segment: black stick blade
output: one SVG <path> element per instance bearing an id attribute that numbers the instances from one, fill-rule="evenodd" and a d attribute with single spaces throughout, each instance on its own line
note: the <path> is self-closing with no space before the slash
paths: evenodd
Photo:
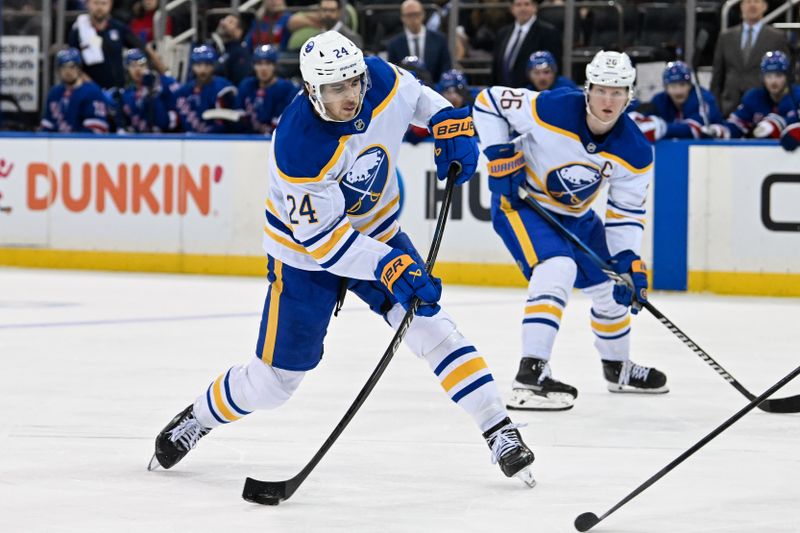
<path id="1" fill-rule="evenodd" d="M 790 397 L 774 399 L 767 399 L 758 406 L 761 410 L 772 413 L 795 413 L 800 412 L 800 395 Z"/>
<path id="2" fill-rule="evenodd" d="M 587 512 L 579 515 L 575 520 L 574 525 L 577 530 L 581 532 L 585 532 L 588 531 L 597 524 L 600 520 L 597 515 L 591 512 Z"/>
<path id="3" fill-rule="evenodd" d="M 274 482 L 260 481 L 247 476 L 244 486 L 242 497 L 247 501 L 254 503 L 273 506 L 277 505 L 282 501 L 288 498 L 286 491 L 286 482 Z"/>

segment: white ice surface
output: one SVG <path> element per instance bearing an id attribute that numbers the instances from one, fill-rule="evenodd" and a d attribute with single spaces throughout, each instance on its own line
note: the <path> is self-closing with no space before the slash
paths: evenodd
<path id="1" fill-rule="evenodd" d="M 634 319 L 633 360 L 665 370 L 673 390 L 661 396 L 616 395 L 606 392 L 588 323 L 589 301 L 576 292 L 566 312 L 553 360 L 555 376 L 578 387 L 580 394 L 574 409 L 564 413 L 513 413 L 535 455 L 538 486 L 531 490 L 502 476 L 473 422 L 447 399 L 428 367 L 403 348 L 343 436 L 292 498 L 275 508 L 252 505 L 239 498 L 245 476 L 276 480 L 293 476 L 311 457 L 347 409 L 388 344 L 391 332 L 352 295 L 331 325 L 321 366 L 309 374 L 293 399 L 279 411 L 259 412 L 213 432 L 172 471 L 146 472 L 156 433 L 226 368 L 252 357 L 266 282 L 253 278 L 121 274 L 0 269 L 0 532 L 220 531 L 463 532 L 553 533 L 574 531 L 572 521 L 584 510 L 601 514 L 747 403 L 743 397 L 647 313 Z M 800 532 L 800 415 L 777 415 L 754 411 L 594 529 L 610 533 Z M 760 393 L 800 364 L 800 304 L 798 300 L 655 293 L 651 300 L 753 393 Z M 524 297 L 523 290 L 446 287 L 443 302 L 465 333 L 482 351 L 505 395 L 518 365 L 519 325 Z M 781 397 L 800 393 L 800 379 L 778 392 Z"/>

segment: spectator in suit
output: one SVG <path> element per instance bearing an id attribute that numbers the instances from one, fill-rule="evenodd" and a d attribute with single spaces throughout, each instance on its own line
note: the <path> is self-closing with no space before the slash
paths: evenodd
<path id="1" fill-rule="evenodd" d="M 720 34 L 715 48 L 711 89 L 720 104 L 721 113 L 726 116 L 738 106 L 744 93 L 761 85 L 760 72 L 760 60 L 769 51 L 781 51 L 789 55 L 788 43 L 785 34 L 762 22 L 768 6 L 766 0 L 741 0 L 742 24 L 734 27 Z"/>
<path id="2" fill-rule="evenodd" d="M 501 29 L 495 42 L 492 65 L 492 84 L 517 88 L 524 87 L 529 83 L 527 71 L 528 58 L 537 50 L 547 51 L 557 58 L 562 56 L 562 41 L 556 29 L 551 25 L 537 18 L 538 3 L 534 0 L 513 0 L 511 12 L 516 22 Z"/>
<path id="3" fill-rule="evenodd" d="M 215 74 L 225 78 L 237 85 L 252 73 L 252 63 L 251 54 L 243 41 L 244 29 L 240 18 L 235 15 L 228 15 L 220 20 L 214 34 L 222 44 L 221 56 L 216 68 Z"/>
<path id="4" fill-rule="evenodd" d="M 451 68 L 451 57 L 446 38 L 443 34 L 426 28 L 423 23 L 425 16 L 422 4 L 417 0 L 405 0 L 401 5 L 401 15 L 404 31 L 390 39 L 387 45 L 388 61 L 398 65 L 405 57 L 414 56 L 418 57 L 430 73 L 434 81 L 438 81 L 442 74 Z"/>

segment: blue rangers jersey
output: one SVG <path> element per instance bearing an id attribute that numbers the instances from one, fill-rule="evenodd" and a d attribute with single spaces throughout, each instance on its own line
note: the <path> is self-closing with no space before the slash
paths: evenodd
<path id="1" fill-rule="evenodd" d="M 107 133 L 109 128 L 107 118 L 106 98 L 98 85 L 91 81 L 84 81 L 73 89 L 67 87 L 63 84 L 56 85 L 49 91 L 46 104 L 40 126 L 43 131 L 66 133 L 84 132 L 95 133 Z"/>
<path id="2" fill-rule="evenodd" d="M 243 80 L 239 87 L 236 107 L 244 111 L 243 122 L 243 128 L 246 133 L 262 133 L 269 134 L 273 132 L 280 116 L 298 93 L 299 88 L 289 80 L 278 78 L 270 86 L 263 88 L 259 87 L 259 83 L 256 77 L 252 76 Z"/>
<path id="3" fill-rule="evenodd" d="M 141 133 L 148 132 L 161 132 L 173 130 L 177 125 L 177 114 L 175 110 L 175 93 L 180 87 L 179 83 L 172 77 L 164 75 L 160 75 L 156 84 L 151 88 L 140 86 L 130 86 L 122 93 L 122 108 L 128 123 L 128 128 L 132 131 Z"/>
<path id="4" fill-rule="evenodd" d="M 730 132 L 731 138 L 740 138 L 749 135 L 759 122 L 768 117 L 773 118 L 780 126 L 778 130 L 788 122 L 792 122 L 792 117 L 797 114 L 797 110 L 800 106 L 800 85 L 791 85 L 791 92 L 788 91 L 777 104 L 773 101 L 765 87 L 751 89 L 743 96 L 742 103 L 733 111 L 724 124 Z"/>
<path id="5" fill-rule="evenodd" d="M 452 106 L 441 95 L 417 82 L 413 75 L 376 57 L 365 58 L 372 85 L 366 93 L 362 109 L 354 120 L 340 123 L 324 121 L 316 115 L 307 97 L 296 97 L 285 111 L 274 134 L 269 168 L 269 183 L 263 244 L 269 255 L 294 267 L 309 270 L 326 270 L 340 276 L 356 279 L 372 280 L 379 260 L 392 250 L 385 242 L 398 233 L 399 192 L 395 171 L 403 136 L 409 123 L 426 126 L 435 112 Z"/>
<path id="6" fill-rule="evenodd" d="M 680 108 L 676 107 L 665 90 L 654 95 L 649 105 L 650 111 L 644 114 L 651 116 L 658 116 L 668 124 L 664 138 L 702 138 L 701 126 L 706 125 L 701 112 L 697 96 L 697 92 L 693 87 L 687 99 Z M 723 123 L 723 118 L 713 95 L 710 91 L 700 88 L 708 124 Z"/>
<path id="7" fill-rule="evenodd" d="M 600 140 L 593 138 L 586 123 L 586 101 L 583 93 L 566 89 L 538 93 L 530 90 L 490 87 L 479 94 L 474 107 L 475 126 L 483 147 L 511 142 L 511 131 L 520 133 L 513 141 L 516 148 L 524 153 L 527 176 L 526 185 L 531 195 L 545 208 L 556 213 L 577 217 L 587 212 L 603 186 L 608 185 L 608 199 L 605 217 L 606 240 L 611 255 L 627 249 L 639 253 L 645 222 L 645 201 L 653 170 L 653 154 L 651 146 L 634 122 L 624 113 L 609 133 Z"/>
<path id="8" fill-rule="evenodd" d="M 181 125 L 184 131 L 198 133 L 225 133 L 226 125 L 221 121 L 206 121 L 201 117 L 204 111 L 217 107 L 217 98 L 220 92 L 227 87 L 233 87 L 229 80 L 215 76 L 203 87 L 197 85 L 195 80 L 189 81 L 179 88 L 175 94 L 175 105 Z"/>

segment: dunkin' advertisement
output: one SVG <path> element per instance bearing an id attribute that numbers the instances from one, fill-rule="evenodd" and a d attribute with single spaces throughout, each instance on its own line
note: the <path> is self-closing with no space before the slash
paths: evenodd
<path id="1" fill-rule="evenodd" d="M 209 141 L 186 142 L 178 139 L 120 140 L 76 138 L 4 138 L 0 158 L 0 245 L 84 250 L 207 253 L 230 253 L 240 246 L 234 231 L 234 189 L 246 186 L 245 181 L 253 178 L 252 168 L 265 168 L 268 143 L 262 142 L 224 143 Z M 259 251 L 257 239 L 246 245 L 238 252 Z M 251 183 L 248 188 L 258 187 L 256 198 L 262 198 L 265 184 Z"/>

